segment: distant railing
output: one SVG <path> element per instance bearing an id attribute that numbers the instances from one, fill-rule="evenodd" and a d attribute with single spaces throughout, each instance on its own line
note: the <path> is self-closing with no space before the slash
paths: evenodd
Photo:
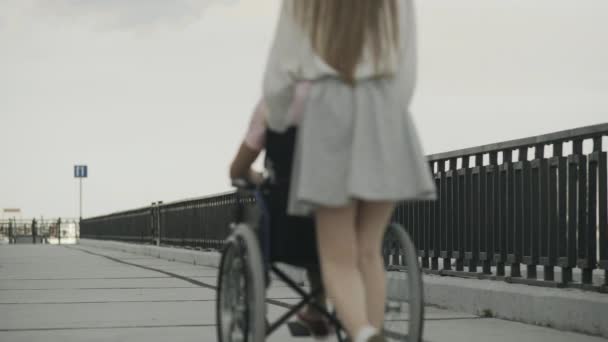
<path id="1" fill-rule="evenodd" d="M 204 249 L 220 249 L 230 232 L 229 225 L 233 221 L 236 199 L 235 194 L 231 192 L 223 194 L 169 203 L 157 202 L 147 207 L 86 219 L 81 222 L 81 237 L 88 238 L 154 244 L 170 245 Z"/>
<path id="2" fill-rule="evenodd" d="M 393 217 L 407 228 L 418 247 L 422 264 L 427 272 L 447 275 L 496 279 L 526 284 L 557 287 L 568 286 L 605 291 L 608 284 L 608 177 L 606 156 L 608 123 L 533 137 L 427 156 L 435 180 L 439 197 L 438 201 L 423 201 L 400 203 Z M 207 249 L 219 248 L 229 233 L 228 226 L 234 216 L 235 200 L 234 192 L 167 204 L 155 203 L 148 207 L 82 220 L 81 237 L 147 243 L 167 244 Z"/>
<path id="3" fill-rule="evenodd" d="M 7 240 L 9 244 L 20 243 L 61 243 L 62 237 L 65 242 L 71 240 L 76 240 L 78 237 L 78 220 L 73 218 L 32 219 L 18 218 L 9 218 L 7 219 L 0 219 L 0 240 Z"/>

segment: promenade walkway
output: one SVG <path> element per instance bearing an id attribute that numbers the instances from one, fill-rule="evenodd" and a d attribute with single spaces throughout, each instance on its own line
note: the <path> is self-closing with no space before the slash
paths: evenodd
<path id="1" fill-rule="evenodd" d="M 216 341 L 215 324 L 215 299 L 216 269 L 81 245 L 61 246 L 39 245 L 1 245 L 0 250 L 0 342 L 23 341 L 31 342 L 110 341 L 149 342 L 162 341 Z M 504 342 L 521 341 L 581 342 L 606 341 L 601 338 L 519 323 L 428 307 L 424 339 L 437 342 L 482 341 Z M 269 297 L 288 304 L 294 302 L 297 297 L 287 288 L 276 282 L 269 292 Z M 307 341 L 291 338 L 285 327 L 268 341 Z M 268 305 L 270 316 L 277 316 L 286 309 L 276 305 Z"/>

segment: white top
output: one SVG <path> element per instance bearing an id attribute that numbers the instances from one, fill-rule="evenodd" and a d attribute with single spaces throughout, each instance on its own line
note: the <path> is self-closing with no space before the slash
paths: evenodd
<path id="1" fill-rule="evenodd" d="M 296 21 L 293 15 L 294 2 L 303 0 L 283 0 L 278 24 L 266 67 L 263 88 L 263 96 L 268 109 L 267 116 L 269 128 L 275 131 L 282 132 L 288 128 L 287 113 L 292 101 L 295 83 L 302 80 L 314 81 L 324 77 L 338 76 L 338 72 L 326 63 L 314 51 L 308 35 Z M 362 80 L 379 76 L 389 76 L 396 77 L 395 85 L 402 88 L 404 110 L 408 111 L 416 80 L 416 30 L 413 0 L 398 0 L 399 16 L 400 40 L 397 53 L 391 53 L 396 58 L 389 58 L 389 62 L 382 71 L 377 69 L 367 47 L 363 53 L 363 57 L 355 71 L 355 80 Z"/>

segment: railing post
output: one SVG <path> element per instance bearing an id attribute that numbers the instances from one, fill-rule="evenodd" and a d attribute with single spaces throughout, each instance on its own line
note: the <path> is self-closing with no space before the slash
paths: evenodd
<path id="1" fill-rule="evenodd" d="M 507 188 L 507 220 L 507 254 L 506 258 L 508 263 L 510 266 L 510 276 L 518 278 L 521 277 L 521 267 L 520 269 L 521 255 L 519 252 L 521 245 L 521 227 L 516 220 L 516 193 L 515 173 L 514 166 L 521 160 L 522 154 L 525 154 L 522 147 L 518 152 L 518 158 L 514 163 L 513 158 L 513 150 L 507 150 L 507 172 L 506 176 Z"/>
<path id="2" fill-rule="evenodd" d="M 61 218 L 58 218 L 57 223 L 58 240 L 58 244 L 61 245 Z"/>
<path id="3" fill-rule="evenodd" d="M 572 267 L 574 264 L 569 261 L 567 257 L 568 253 L 568 241 L 576 239 L 575 235 L 570 235 L 568 225 L 568 198 L 569 194 L 568 175 L 568 158 L 563 156 L 563 141 L 554 145 L 554 160 L 553 164 L 557 163 L 557 225 L 557 251 L 555 257 L 555 265 L 561 267 L 561 283 L 566 284 L 572 281 Z"/>
<path id="4" fill-rule="evenodd" d="M 604 270 L 604 286 L 608 286 L 608 178 L 607 153 L 602 151 L 602 141 L 601 138 L 594 142 L 594 148 L 599 155 L 598 170 L 598 185 L 599 189 L 598 196 L 599 234 L 599 267 Z"/>
<path id="5" fill-rule="evenodd" d="M 554 280 L 554 270 L 551 262 L 549 245 L 551 246 L 549 220 L 549 167 L 548 160 L 544 157 L 545 145 L 537 145 L 537 157 L 539 162 L 538 167 L 538 175 L 539 185 L 538 189 L 539 193 L 539 210 L 538 214 L 539 218 L 539 241 L 540 245 L 539 252 L 538 263 L 543 266 L 544 280 L 546 281 L 550 281 Z"/>
<path id="6" fill-rule="evenodd" d="M 578 210 L 577 215 L 577 234 L 578 238 L 577 255 L 577 266 L 582 269 L 582 284 L 590 284 L 592 280 L 592 270 L 588 262 L 586 253 L 587 249 L 587 244 L 588 216 L 587 207 L 588 203 L 587 198 L 587 187 L 588 159 L 583 153 L 582 147 L 583 143 L 583 139 L 576 139 L 573 143 L 573 153 L 578 156 L 579 160 L 578 167 L 578 180 L 577 184 L 578 188 L 578 199 L 577 206 Z"/>
<path id="7" fill-rule="evenodd" d="M 431 201 L 426 200 L 421 202 L 421 220 L 422 218 L 421 236 L 423 243 L 421 256 L 422 260 L 422 268 L 427 269 L 431 266 L 429 261 L 432 242 L 433 237 L 432 222 L 433 215 L 432 214 L 432 205 Z M 429 166 L 429 170 L 432 176 L 434 171 L 433 168 L 434 164 L 431 160 L 428 164 Z"/>
<path id="8" fill-rule="evenodd" d="M 454 243 L 454 228 L 455 224 L 454 215 L 455 202 L 456 198 L 454 195 L 454 184 L 456 164 L 457 158 L 453 158 L 449 160 L 448 170 L 445 173 L 445 182 L 443 188 L 446 189 L 444 202 L 445 206 L 444 237 L 444 247 L 441 252 L 441 256 L 443 260 L 443 270 L 451 270 L 451 261 Z"/>
<path id="9" fill-rule="evenodd" d="M 157 234 L 156 246 L 160 246 L 162 242 L 163 227 L 162 222 L 162 213 L 161 213 L 163 201 L 158 201 L 157 203 L 155 213 L 156 211 Z"/>
<path id="10" fill-rule="evenodd" d="M 491 244 L 492 246 L 491 225 L 489 219 L 489 212 L 491 207 L 489 203 L 491 195 L 488 179 L 488 175 L 492 166 L 488 165 L 484 166 L 482 162 L 479 165 L 479 175 L 480 181 L 479 185 L 480 199 L 480 205 L 479 228 L 480 235 L 479 256 L 478 256 L 482 266 L 482 272 L 488 275 L 492 273 L 491 268 Z"/>
<path id="11" fill-rule="evenodd" d="M 32 222 L 32 240 L 33 244 L 36 244 L 37 234 L 37 223 L 36 219 L 33 219 Z"/>
<path id="12" fill-rule="evenodd" d="M 447 240 L 446 231 L 446 213 L 447 197 L 446 193 L 447 189 L 446 185 L 445 168 L 445 160 L 442 159 L 437 162 L 437 174 L 435 182 L 439 184 L 437 189 L 439 198 L 437 205 L 438 207 L 437 236 L 437 250 L 432 268 L 439 271 L 439 258 L 444 258 L 443 254 L 447 252 L 446 244 Z"/>
<path id="13" fill-rule="evenodd" d="M 470 202 L 468 214 L 469 218 L 469 223 L 468 250 L 465 254 L 465 258 L 468 262 L 469 272 L 476 272 L 479 264 L 479 256 L 481 237 L 481 231 L 480 227 L 481 223 L 482 207 L 481 203 L 482 193 L 482 174 L 483 154 L 476 154 L 474 157 L 474 162 L 475 166 L 469 171 L 469 202 Z"/>
<path id="14" fill-rule="evenodd" d="M 578 236 L 583 239 L 583 250 L 579 252 L 579 266 L 583 271 L 583 277 L 582 281 L 584 285 L 593 285 L 592 273 L 597 265 L 597 260 L 596 247 L 597 239 L 596 235 L 597 231 L 597 219 L 598 207 L 597 205 L 599 164 L 601 157 L 601 137 L 598 137 L 593 140 L 593 152 L 589 155 L 587 167 L 588 168 L 587 191 L 587 210 L 585 214 L 587 223 L 583 234 Z"/>
<path id="15" fill-rule="evenodd" d="M 521 277 L 521 268 L 524 246 L 528 240 L 524 239 L 524 235 L 528 230 L 528 222 L 526 219 L 529 214 L 528 205 L 529 200 L 528 196 L 529 190 L 527 185 L 528 165 L 527 157 L 528 147 L 520 147 L 518 151 L 518 156 L 517 161 L 513 164 L 511 177 L 512 183 L 512 192 L 513 196 L 511 200 L 513 207 L 512 213 L 513 215 L 513 226 L 514 232 L 512 241 L 513 245 L 509 255 L 507 257 L 512 266 L 511 277 Z"/>
<path id="16" fill-rule="evenodd" d="M 497 181 L 498 185 L 498 217 L 499 215 L 496 239 L 497 243 L 495 247 L 496 251 L 494 256 L 494 260 L 496 264 L 497 272 L 497 276 L 502 277 L 506 275 L 505 271 L 505 267 L 507 252 L 510 229 L 509 224 L 509 210 L 511 206 L 509 202 L 509 185 L 508 178 L 510 163 L 512 155 L 510 150 L 506 150 L 501 152 L 503 157 L 502 163 L 498 168 L 498 177 Z"/>
<path id="17" fill-rule="evenodd" d="M 581 164 L 580 155 L 576 153 L 576 146 L 573 141 L 573 153 L 567 157 L 567 206 L 568 210 L 567 233 L 565 252 L 559 260 L 560 265 L 562 268 L 562 283 L 566 284 L 573 280 L 572 273 L 573 268 L 576 267 L 577 259 L 577 219 L 578 213 L 577 209 L 578 205 L 578 183 L 579 165 Z"/>
<path id="18" fill-rule="evenodd" d="M 559 172 L 560 164 L 562 160 L 562 149 L 561 142 L 552 144 L 553 150 L 553 156 L 547 160 L 547 180 L 548 184 L 547 195 L 547 202 L 548 206 L 547 213 L 547 247 L 546 252 L 541 259 L 541 264 L 543 264 L 545 269 L 545 280 L 554 280 L 554 269 L 556 265 L 559 243 L 559 235 L 561 231 L 560 222 L 560 203 L 559 196 L 561 191 L 559 181 L 560 177 Z"/>
<path id="19" fill-rule="evenodd" d="M 498 228 L 499 230 L 499 193 L 498 189 L 499 183 L 499 178 L 498 159 L 497 161 L 498 151 L 492 151 L 489 155 L 489 164 L 486 170 L 488 210 L 488 227 L 489 225 L 488 233 L 489 249 L 487 257 L 491 264 L 495 264 L 494 259 L 494 254 L 498 251 L 499 241 Z M 498 267 L 497 269 L 497 275 L 498 273 Z"/>
<path id="20" fill-rule="evenodd" d="M 156 215 L 155 210 L 156 202 L 151 202 L 150 207 L 149 214 L 150 226 L 148 227 L 150 234 L 151 241 L 148 242 L 150 243 L 157 244 L 156 239 L 157 239 L 156 226 Z"/>
<path id="21" fill-rule="evenodd" d="M 432 213 L 433 217 L 432 224 L 432 245 L 433 247 L 430 253 L 431 261 L 431 269 L 435 271 L 439 269 L 439 259 L 441 247 L 441 239 L 442 207 L 441 198 L 442 194 L 441 183 L 441 176 L 444 172 L 443 168 L 446 164 L 442 161 L 437 161 L 437 171 L 434 175 L 434 180 L 436 188 L 438 199 L 432 203 Z"/>
<path id="22" fill-rule="evenodd" d="M 454 192 L 455 190 L 455 199 L 456 203 L 455 212 L 455 238 L 456 244 L 453 252 L 453 256 L 456 260 L 456 271 L 464 271 L 464 265 L 466 245 L 466 239 L 468 227 L 467 217 L 466 216 L 468 203 L 467 202 L 467 172 L 468 174 L 467 164 L 468 156 L 463 156 L 461 159 L 462 163 L 461 168 L 456 171 Z"/>
<path id="23" fill-rule="evenodd" d="M 9 218 L 8 228 L 9 244 L 13 244 L 14 243 L 13 238 L 13 233 L 14 235 L 13 228 L 13 221 L 10 219 Z"/>

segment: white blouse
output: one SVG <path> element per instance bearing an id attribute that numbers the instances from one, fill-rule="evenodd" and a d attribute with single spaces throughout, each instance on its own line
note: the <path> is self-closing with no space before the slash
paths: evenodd
<path id="1" fill-rule="evenodd" d="M 338 76 L 338 72 L 330 66 L 319 56 L 314 51 L 308 35 L 299 25 L 293 15 L 294 2 L 303 0 L 283 0 L 279 20 L 267 63 L 264 77 L 263 94 L 268 110 L 267 119 L 269 128 L 275 131 L 282 132 L 287 129 L 288 123 L 285 116 L 292 101 L 295 83 L 304 80 L 314 81 L 324 77 Z M 379 76 L 390 76 L 395 77 L 395 85 L 402 88 L 404 110 L 408 110 L 415 85 L 416 77 L 416 30 L 413 0 L 398 0 L 399 16 L 400 39 L 398 50 L 391 54 L 395 58 L 389 58 L 389 63 L 381 70 L 375 67 L 369 48 L 365 49 L 363 56 L 355 71 L 355 80 L 362 80 Z"/>

